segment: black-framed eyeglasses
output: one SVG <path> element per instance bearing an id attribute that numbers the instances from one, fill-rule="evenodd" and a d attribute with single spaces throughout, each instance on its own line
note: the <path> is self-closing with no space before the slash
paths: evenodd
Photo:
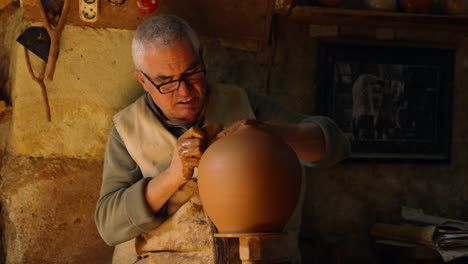
<path id="1" fill-rule="evenodd" d="M 183 80 L 187 85 L 193 85 L 203 80 L 206 73 L 207 72 L 205 68 L 202 69 L 202 70 L 195 72 L 189 74 L 179 79 L 167 82 L 160 84 L 155 84 L 151 78 L 141 70 L 140 71 L 152 84 L 161 94 L 165 94 L 173 92 L 179 89 L 180 85 L 180 84 Z"/>

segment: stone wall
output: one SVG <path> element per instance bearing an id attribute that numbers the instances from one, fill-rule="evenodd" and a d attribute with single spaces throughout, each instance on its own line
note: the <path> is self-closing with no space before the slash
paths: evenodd
<path id="1" fill-rule="evenodd" d="M 98 235 L 93 222 L 93 213 L 100 186 L 104 148 L 111 125 L 111 116 L 143 93 L 133 77 L 130 50 L 131 31 L 67 26 L 63 34 L 61 50 L 54 81 L 47 84 L 53 122 L 46 122 L 38 86 L 31 80 L 26 68 L 22 47 L 11 41 L 11 77 L 13 112 L 3 113 L 0 123 L 0 139 L 4 141 L 1 159 L 0 180 L 4 250 L 8 263 L 109 263 L 112 249 L 104 244 Z M 428 213 L 454 218 L 468 219 L 468 210 L 464 206 L 467 200 L 466 163 L 468 156 L 468 121 L 464 114 L 463 103 L 468 97 L 464 73 L 468 65 L 467 42 L 464 38 L 457 38 L 456 86 L 453 106 L 454 114 L 452 162 L 448 165 L 418 164 L 342 163 L 331 169 L 309 170 L 307 199 L 304 208 L 303 236 L 306 260 L 316 260 L 320 263 L 368 263 L 374 261 L 368 234 L 371 225 L 376 221 L 398 222 L 400 206 L 422 207 Z M 209 80 L 237 84 L 266 93 L 296 110 L 310 114 L 316 113 L 316 82 L 315 78 L 317 39 L 309 34 L 309 25 L 294 23 L 285 18 L 274 20 L 272 43 L 259 53 L 224 47 L 215 39 L 202 39 Z M 446 35 L 431 32 L 398 30 L 397 35 L 399 39 L 411 41 L 437 41 L 447 39 Z M 343 27 L 342 34 L 360 37 L 372 37 L 374 31 Z M 33 61 L 37 68 L 38 59 L 33 56 Z M 0 244 L 0 263 L 3 249 Z"/>

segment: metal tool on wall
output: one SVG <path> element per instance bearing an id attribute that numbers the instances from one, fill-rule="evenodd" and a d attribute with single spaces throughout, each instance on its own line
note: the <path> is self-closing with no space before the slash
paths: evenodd
<path id="1" fill-rule="evenodd" d="M 52 81 L 59 52 L 59 43 L 61 34 L 65 25 L 67 15 L 69 7 L 69 0 L 64 0 L 64 4 L 60 16 L 58 24 L 53 29 L 47 17 L 44 6 L 41 0 L 39 2 L 39 7 L 44 26 L 45 27 L 31 27 L 27 29 L 18 37 L 17 41 L 24 46 L 25 56 L 28 70 L 33 80 L 37 82 L 40 86 L 46 112 L 47 121 L 51 121 L 50 107 L 48 99 L 46 86 L 44 80 Z M 32 67 L 29 55 L 29 50 L 43 60 L 41 63 L 41 70 L 37 76 L 35 74 Z"/>
<path id="2" fill-rule="evenodd" d="M 42 27 L 28 27 L 16 40 L 27 49 L 46 62 L 48 61 L 48 58 L 50 46 L 50 38 L 48 34 L 46 29 Z"/>

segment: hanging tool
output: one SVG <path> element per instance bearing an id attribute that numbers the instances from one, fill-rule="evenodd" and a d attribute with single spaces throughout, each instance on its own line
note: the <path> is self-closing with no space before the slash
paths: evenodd
<path id="1" fill-rule="evenodd" d="M 26 60 L 26 64 L 29 72 L 33 80 L 39 84 L 41 89 L 47 121 L 51 121 L 50 107 L 47 94 L 46 86 L 44 82 L 44 78 L 46 70 L 46 62 L 48 61 L 50 45 L 51 41 L 48 33 L 46 29 L 42 27 L 30 27 L 23 32 L 17 39 L 20 44 L 24 46 L 24 51 Z M 41 68 L 40 72 L 38 76 L 35 75 L 32 67 L 29 55 L 29 51 L 30 51 L 37 56 L 42 59 L 41 64 Z"/>
<path id="2" fill-rule="evenodd" d="M 25 57 L 28 70 L 33 80 L 37 82 L 40 86 L 46 113 L 46 117 L 49 122 L 51 121 L 50 106 L 48 100 L 47 90 L 44 80 L 52 81 L 59 52 L 59 43 L 61 34 L 64 28 L 70 3 L 70 0 L 64 0 L 64 5 L 61 12 L 58 24 L 53 29 L 47 17 L 45 9 L 42 0 L 39 0 L 39 9 L 43 22 L 45 28 L 41 27 L 30 27 L 18 37 L 17 41 L 24 46 Z M 43 60 L 41 63 L 41 71 L 37 77 L 33 71 L 29 55 L 29 50 Z"/>
<path id="3" fill-rule="evenodd" d="M 49 105 L 46 87 L 44 81 L 44 77 L 46 70 L 46 63 L 47 62 L 41 61 L 41 70 L 38 76 L 35 75 L 32 68 L 29 56 L 29 52 L 25 45 L 24 49 L 26 61 L 27 67 L 28 65 L 28 70 L 30 74 L 34 81 L 35 81 L 40 85 L 41 89 L 41 93 L 43 98 L 44 106 L 46 111 L 46 115 L 47 121 L 51 121 L 50 107 Z"/>
<path id="4" fill-rule="evenodd" d="M 17 42 L 18 42 L 30 51 L 40 58 L 46 62 L 48 61 L 49 52 L 50 46 L 50 42 L 51 44 L 50 38 L 46 29 L 42 27 L 29 27 L 17 38 Z"/>
<path id="5" fill-rule="evenodd" d="M 39 0 L 39 10 L 45 27 L 50 37 L 51 42 L 50 49 L 46 66 L 46 71 L 45 76 L 46 80 L 51 81 L 53 80 L 54 73 L 55 71 L 56 61 L 58 57 L 59 51 L 59 43 L 61 34 L 64 28 L 67 17 L 68 11 L 70 4 L 70 0 L 64 0 L 64 4 L 63 8 L 61 12 L 59 21 L 56 27 L 52 28 L 51 24 L 48 19 L 45 11 L 44 6 L 41 0 Z"/>

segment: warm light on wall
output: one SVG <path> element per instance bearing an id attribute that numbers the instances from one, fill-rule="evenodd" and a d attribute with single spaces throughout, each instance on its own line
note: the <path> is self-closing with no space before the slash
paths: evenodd
<path id="1" fill-rule="evenodd" d="M 13 2 L 15 1 L 13 0 L 0 0 L 0 10 L 4 8 Z"/>

